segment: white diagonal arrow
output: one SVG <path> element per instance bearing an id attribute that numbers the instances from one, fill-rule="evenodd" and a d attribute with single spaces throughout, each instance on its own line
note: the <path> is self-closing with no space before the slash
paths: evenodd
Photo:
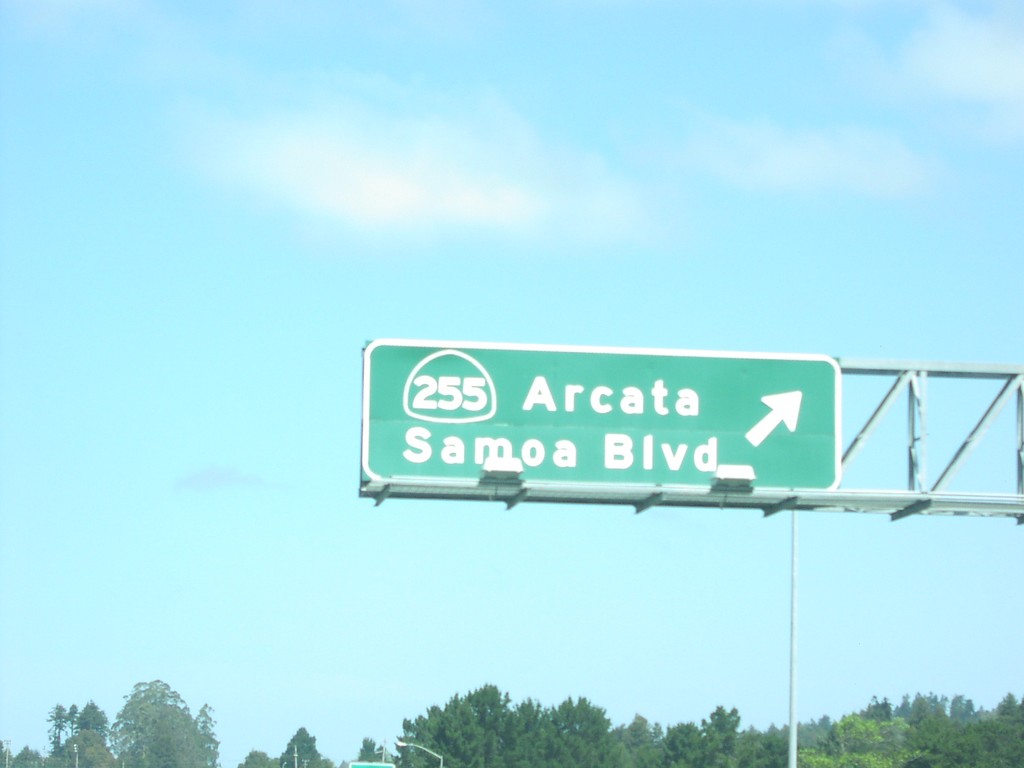
<path id="1" fill-rule="evenodd" d="M 755 447 L 757 447 L 783 422 L 790 432 L 795 431 L 797 424 L 802 398 L 802 391 L 793 391 L 761 397 L 761 401 L 771 409 L 768 414 L 746 433 L 746 439 Z"/>

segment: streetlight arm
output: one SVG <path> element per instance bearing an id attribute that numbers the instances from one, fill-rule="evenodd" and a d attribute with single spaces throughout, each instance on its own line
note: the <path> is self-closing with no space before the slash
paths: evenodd
<path id="1" fill-rule="evenodd" d="M 431 755 L 439 760 L 439 768 L 443 768 L 444 757 L 428 748 L 421 745 L 403 742 L 398 739 L 395 743 L 398 748 L 409 747 L 419 749 Z"/>

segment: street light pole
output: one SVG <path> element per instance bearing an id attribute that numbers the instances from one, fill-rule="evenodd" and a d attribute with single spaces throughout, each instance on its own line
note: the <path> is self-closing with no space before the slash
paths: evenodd
<path id="1" fill-rule="evenodd" d="M 439 768 L 443 768 L 443 756 L 423 746 L 417 744 L 407 743 L 397 739 L 395 743 L 398 748 L 410 747 L 422 750 L 425 752 L 440 760 Z"/>
<path id="2" fill-rule="evenodd" d="M 797 511 L 795 508 L 792 512 L 791 549 L 791 611 L 790 642 L 790 680 L 788 760 L 788 768 L 797 768 L 798 762 L 798 732 L 799 726 L 797 712 L 797 636 L 798 589 L 797 585 L 798 571 L 798 552 Z"/>

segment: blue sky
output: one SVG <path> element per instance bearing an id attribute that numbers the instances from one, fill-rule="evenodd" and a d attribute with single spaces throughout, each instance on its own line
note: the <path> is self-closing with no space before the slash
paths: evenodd
<path id="1" fill-rule="evenodd" d="M 486 683 L 549 704 L 584 695 L 622 724 L 638 713 L 664 724 L 702 719 L 719 704 L 738 707 L 745 725 L 783 724 L 788 714 L 789 518 L 737 511 L 485 505 L 358 499 L 361 348 L 382 337 L 825 354 L 846 357 L 1020 364 L 1024 275 L 1024 13 L 1018 3 L 842 0 L 623 0 L 166 3 L 153 0 L 0 0 L 0 737 L 44 750 L 48 709 L 94 699 L 113 718 L 135 682 L 164 679 L 194 708 L 214 707 L 224 766 L 236 766 L 251 748 L 278 754 L 301 725 L 334 761 L 355 757 L 362 737 L 392 740 L 404 719 Z M 1006 520 L 801 513 L 799 717 L 840 716 L 878 697 L 933 691 L 991 708 L 1008 692 L 1023 693 L 1022 531 Z M 934 474 L 995 395 L 933 381 Z M 1008 411 L 980 445 L 958 489 L 1011 493 L 1013 425 Z M 849 482 L 899 487 L 906 475 L 900 407 Z M 862 382 L 844 392 L 843 430 L 852 436 L 889 383 Z"/>

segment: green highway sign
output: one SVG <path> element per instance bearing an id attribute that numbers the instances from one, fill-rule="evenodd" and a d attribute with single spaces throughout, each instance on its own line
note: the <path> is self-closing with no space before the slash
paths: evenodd
<path id="1" fill-rule="evenodd" d="M 489 478 L 514 478 L 529 483 L 678 485 L 708 487 L 717 479 L 749 480 L 755 488 L 834 489 L 840 481 L 840 369 L 835 360 L 821 355 L 763 354 L 378 339 L 363 350 L 362 483 L 418 479 L 463 484 Z"/>

